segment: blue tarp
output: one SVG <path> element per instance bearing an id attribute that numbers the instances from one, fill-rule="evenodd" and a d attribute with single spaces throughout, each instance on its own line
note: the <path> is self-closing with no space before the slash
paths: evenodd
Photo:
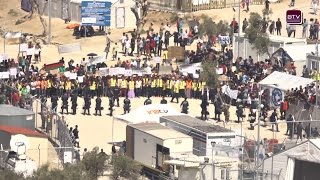
<path id="1" fill-rule="evenodd" d="M 31 12 L 32 10 L 32 4 L 31 6 L 30 0 L 21 0 L 21 9 L 27 12 Z"/>

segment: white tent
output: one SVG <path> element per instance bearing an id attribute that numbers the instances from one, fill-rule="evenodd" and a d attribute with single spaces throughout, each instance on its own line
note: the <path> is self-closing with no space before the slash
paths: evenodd
<path id="1" fill-rule="evenodd" d="M 274 56 L 276 55 L 281 57 L 282 52 L 285 51 L 289 57 L 293 61 L 306 61 L 307 57 L 307 54 L 314 52 L 316 52 L 316 48 L 315 45 L 289 45 L 278 49 L 272 56 Z"/>
<path id="2" fill-rule="evenodd" d="M 141 106 L 138 108 L 129 113 L 128 114 L 115 116 L 115 119 L 124 121 L 130 124 L 133 124 L 147 122 L 154 122 L 159 123 L 160 119 L 160 117 L 164 116 L 177 115 L 182 115 L 171 106 L 167 104 L 149 104 L 151 105 L 147 105 Z"/>
<path id="3" fill-rule="evenodd" d="M 274 72 L 259 82 L 259 85 L 266 86 L 270 86 L 274 88 L 277 88 L 283 91 L 286 91 L 291 89 L 292 88 L 299 88 L 300 86 L 305 87 L 315 81 L 312 79 L 305 78 L 288 74 L 276 71 Z M 276 84 L 276 86 L 273 85 Z"/>

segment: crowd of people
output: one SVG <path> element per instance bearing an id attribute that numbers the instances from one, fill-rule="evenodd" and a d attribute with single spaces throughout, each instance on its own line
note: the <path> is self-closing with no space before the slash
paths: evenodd
<path id="1" fill-rule="evenodd" d="M 217 62 L 219 68 L 223 70 L 222 74 L 228 78 L 219 82 L 219 88 L 209 88 L 201 76 L 194 76 L 193 74 L 183 75 L 178 68 L 167 74 L 163 75 L 158 74 L 159 69 L 151 70 L 150 74 L 141 75 L 135 74 L 131 76 L 117 75 L 100 76 L 96 75 L 100 68 L 108 67 L 106 63 L 88 66 L 84 58 L 78 65 L 71 61 L 66 64 L 62 57 L 61 62 L 65 65 L 59 68 L 60 74 L 52 74 L 44 72 L 45 68 L 39 68 L 31 63 L 32 56 L 21 56 L 19 61 L 11 60 L 6 60 L 0 63 L 0 72 L 7 71 L 11 68 L 19 68 L 18 73 L 5 81 L 6 85 L 14 87 L 13 91 L 3 86 L 0 90 L 0 104 L 10 103 L 24 108 L 33 104 L 30 99 L 37 98 L 45 105 L 55 113 L 68 114 L 77 114 L 80 108 L 83 115 L 91 115 L 93 109 L 95 115 L 102 116 L 104 110 L 110 111 L 108 115 L 113 116 L 113 111 L 123 103 L 123 113 L 129 113 L 131 108 L 131 101 L 135 98 L 145 97 L 145 105 L 153 103 L 152 97 L 162 97 L 161 104 L 167 103 L 166 98 L 171 98 L 171 102 L 181 103 L 181 113 L 188 113 L 189 106 L 188 99 L 201 99 L 201 119 L 206 120 L 210 117 L 210 112 L 213 112 L 215 121 L 222 121 L 221 114 L 224 114 L 224 122 L 230 122 L 230 105 L 236 106 L 236 122 L 244 121 L 246 108 L 250 109 L 247 118 L 250 123 L 250 128 L 254 129 L 258 118 L 269 120 L 274 123 L 274 130 L 278 130 L 277 125 L 277 119 L 285 120 L 289 116 L 285 114 L 289 107 L 281 105 L 279 109 L 281 116 L 278 117 L 278 112 L 269 106 L 268 91 L 262 93 L 260 114 L 258 114 L 258 99 L 259 95 L 257 83 L 274 71 L 285 72 L 296 76 L 296 68 L 293 63 L 289 66 L 283 66 L 281 62 L 268 60 L 256 62 L 251 57 L 243 58 L 239 57 L 234 60 L 232 50 L 228 46 L 231 40 L 222 41 L 223 35 L 219 34 L 212 38 L 198 36 L 198 23 L 194 24 L 189 30 L 183 31 L 183 21 L 180 17 L 176 23 L 177 31 L 172 34 L 169 22 L 161 24 L 160 28 L 157 32 L 151 23 L 146 37 L 142 37 L 134 30 L 130 36 L 124 33 L 119 42 L 115 42 L 112 51 L 112 58 L 107 59 L 119 60 L 114 67 L 123 67 L 127 69 L 146 67 L 151 67 L 152 56 L 161 56 L 170 45 L 168 40 L 173 36 L 175 45 L 179 44 L 183 47 L 191 43 L 198 43 L 196 52 L 191 51 L 186 57 L 190 62 L 201 61 L 198 55 L 205 53 L 207 59 Z M 232 98 L 222 92 L 225 87 L 238 91 L 237 98 Z M 137 59 L 121 61 L 118 53 L 123 53 L 126 59 L 135 54 Z M 314 94 L 310 95 L 310 88 L 307 93 L 311 98 L 304 99 L 307 106 L 314 101 Z M 78 78 L 72 79 L 62 74 L 67 71 L 76 73 Z M 273 26 L 277 33 L 281 32 L 281 22 L 279 19 Z M 221 43 L 222 51 L 211 48 L 216 43 Z M 84 99 L 84 106 L 79 108 L 78 101 L 79 97 Z M 294 97 L 289 92 L 282 105 Z M 43 107 L 43 118 L 49 114 Z M 211 102 L 214 106 L 214 110 L 207 109 Z M 103 102 L 104 97 L 109 97 L 108 102 Z M 305 92 L 297 89 L 294 94 Z M 248 25 L 247 21 L 243 26 L 244 31 Z M 267 115 L 270 110 L 274 111 L 271 116 Z M 125 98 L 120 104 L 120 97 Z M 266 25 L 263 31 L 268 31 Z M 91 104 L 94 100 L 95 107 Z M 231 28 L 235 24 L 231 23 Z M 312 76 L 309 72 L 307 76 Z M 108 104 L 108 108 L 103 107 Z M 308 73 L 304 72 L 306 77 Z"/>

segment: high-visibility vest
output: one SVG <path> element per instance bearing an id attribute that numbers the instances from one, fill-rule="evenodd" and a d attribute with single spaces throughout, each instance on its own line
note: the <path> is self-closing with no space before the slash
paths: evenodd
<path id="1" fill-rule="evenodd" d="M 320 79 L 320 73 L 316 73 L 316 80 L 319 81 Z"/>
<path id="2" fill-rule="evenodd" d="M 96 88 L 96 84 L 97 83 L 93 82 L 90 87 L 90 90 L 95 90 Z"/>
<path id="3" fill-rule="evenodd" d="M 127 80 L 122 80 L 121 83 L 121 88 L 123 89 L 127 88 Z"/>
<path id="4" fill-rule="evenodd" d="M 151 83 L 151 88 L 155 88 L 156 86 L 156 79 L 154 79 Z"/>
<path id="5" fill-rule="evenodd" d="M 169 80 L 168 87 L 170 89 L 174 88 L 173 87 L 173 80 Z"/>
<path id="6" fill-rule="evenodd" d="M 64 84 L 63 80 L 60 84 L 60 89 L 63 89 L 64 87 L 65 82 Z"/>
<path id="7" fill-rule="evenodd" d="M 20 92 L 22 88 L 22 85 L 20 84 L 18 84 L 17 87 Z"/>
<path id="8" fill-rule="evenodd" d="M 47 88 L 51 88 L 52 86 L 52 84 L 50 80 L 47 80 Z"/>
<path id="9" fill-rule="evenodd" d="M 143 78 L 143 86 L 147 86 L 148 82 L 148 78 Z"/>
<path id="10" fill-rule="evenodd" d="M 201 90 L 204 90 L 205 85 L 206 87 L 206 82 L 201 82 Z"/>
<path id="11" fill-rule="evenodd" d="M 192 84 L 192 88 L 195 92 L 196 91 L 198 87 L 198 83 L 194 82 Z"/>
<path id="12" fill-rule="evenodd" d="M 191 89 L 192 87 L 192 83 L 193 85 L 192 81 L 187 81 L 186 86 L 187 89 Z"/>
<path id="13" fill-rule="evenodd" d="M 134 90 L 135 84 L 135 82 L 134 81 L 130 81 L 129 84 L 129 88 L 130 90 Z"/>
<path id="14" fill-rule="evenodd" d="M 66 85 L 65 89 L 67 90 L 71 90 L 71 81 L 67 81 L 65 87 Z"/>
<path id="15" fill-rule="evenodd" d="M 116 79 L 112 78 L 111 77 L 110 87 L 115 87 L 116 85 Z"/>
<path id="16" fill-rule="evenodd" d="M 174 88 L 174 93 L 179 93 L 179 84 L 182 82 L 178 83 L 175 83 Z"/>
<path id="17" fill-rule="evenodd" d="M 185 81 L 181 80 L 183 81 L 180 81 L 179 86 L 180 89 L 185 89 Z"/>
<path id="18" fill-rule="evenodd" d="M 158 79 L 157 82 L 157 86 L 159 87 L 163 87 L 163 80 L 162 79 Z"/>
<path id="19" fill-rule="evenodd" d="M 202 91 L 201 86 L 202 88 L 202 84 L 203 83 L 199 82 L 197 84 L 197 89 L 198 91 Z"/>

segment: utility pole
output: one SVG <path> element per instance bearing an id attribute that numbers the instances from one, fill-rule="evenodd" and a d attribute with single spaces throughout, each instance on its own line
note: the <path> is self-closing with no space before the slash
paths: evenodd
<path id="1" fill-rule="evenodd" d="M 237 52 L 237 58 L 239 58 L 240 54 L 240 46 L 239 48 L 240 44 L 240 30 L 241 28 L 240 23 L 241 25 L 240 20 L 241 22 L 240 18 L 240 14 L 241 0 L 238 0 L 238 7 L 239 5 L 238 12 L 238 36 L 237 47 L 238 45 Z"/>
<path id="2" fill-rule="evenodd" d="M 51 44 L 51 15 L 52 17 L 51 12 L 52 11 L 51 4 L 52 0 L 48 0 L 48 16 L 49 20 L 48 35 L 48 43 Z"/>

